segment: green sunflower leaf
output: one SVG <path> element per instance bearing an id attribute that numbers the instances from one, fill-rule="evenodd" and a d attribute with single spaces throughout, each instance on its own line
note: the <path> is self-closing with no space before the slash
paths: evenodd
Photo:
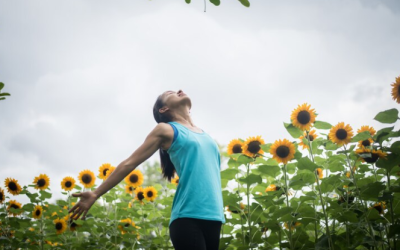
<path id="1" fill-rule="evenodd" d="M 376 162 L 376 166 L 379 168 L 383 168 L 390 172 L 392 168 L 400 164 L 400 155 L 396 154 L 397 153 L 387 154 L 386 158 L 381 158 Z"/>
<path id="2" fill-rule="evenodd" d="M 398 119 L 398 113 L 399 113 L 397 109 L 395 108 L 387 110 L 386 110 L 379 113 L 374 117 L 374 120 L 376 120 L 382 123 L 393 123 L 397 121 Z"/>
<path id="3" fill-rule="evenodd" d="M 226 179 L 230 180 L 235 179 L 235 175 L 240 172 L 238 169 L 226 169 L 222 171 L 221 172 L 221 177 L 222 179 Z"/>
<path id="4" fill-rule="evenodd" d="M 52 196 L 52 194 L 48 192 L 47 192 L 44 190 L 40 190 L 39 192 L 41 196 L 40 195 L 40 200 L 50 199 Z"/>
<path id="5" fill-rule="evenodd" d="M 209 1 L 215 5 L 215 6 L 219 6 L 220 4 L 220 0 L 211 0 Z"/>
<path id="6" fill-rule="evenodd" d="M 378 199 L 379 193 L 386 188 L 386 185 L 384 183 L 380 182 L 375 182 L 368 185 L 366 185 L 361 188 L 360 189 L 360 198 L 366 200 L 373 200 L 377 201 Z"/>
<path id="7" fill-rule="evenodd" d="M 364 131 L 360 133 L 359 133 L 351 139 L 351 142 L 356 142 L 366 140 L 370 138 L 371 138 L 370 132 L 368 131 Z"/>
<path id="8" fill-rule="evenodd" d="M 292 137 L 297 139 L 301 136 L 303 135 L 303 131 L 298 128 L 292 125 L 294 124 L 290 123 L 285 123 L 284 121 L 284 125 L 286 129 Z"/>
<path id="9" fill-rule="evenodd" d="M 191 1 L 192 0 L 185 0 L 185 1 L 188 5 Z"/>
<path id="10" fill-rule="evenodd" d="M 247 184 L 248 185 L 249 185 L 256 183 L 260 183 L 258 184 L 262 183 L 262 179 L 260 175 L 250 174 L 248 176 L 244 177 L 238 179 L 239 181 Z"/>
<path id="11" fill-rule="evenodd" d="M 321 121 L 315 121 L 314 123 L 314 127 L 318 129 L 329 129 L 333 126 L 330 123 Z"/>
<path id="12" fill-rule="evenodd" d="M 2 82 L 0 82 L 0 91 L 3 89 L 4 85 L 4 83 Z"/>
<path id="13" fill-rule="evenodd" d="M 298 169 L 305 170 L 313 171 L 317 169 L 318 167 L 318 165 L 317 165 L 311 161 L 308 157 L 304 157 L 299 159 L 298 158 L 298 163 L 297 165 Z"/>
<path id="14" fill-rule="evenodd" d="M 275 177 L 281 174 L 281 168 L 279 166 L 275 165 L 261 165 L 257 167 L 260 172 L 272 177 Z"/>
<path id="15" fill-rule="evenodd" d="M 250 2 L 247 0 L 239 0 L 240 3 L 246 7 L 250 7 Z"/>

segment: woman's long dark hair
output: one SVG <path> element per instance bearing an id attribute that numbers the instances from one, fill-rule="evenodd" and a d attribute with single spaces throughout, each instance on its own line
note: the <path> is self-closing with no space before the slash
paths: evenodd
<path id="1" fill-rule="evenodd" d="M 170 157 L 166 150 L 163 150 L 160 146 L 159 150 L 160 154 L 161 170 L 162 168 L 163 178 L 164 178 L 171 182 L 172 177 L 174 176 L 176 171 L 174 166 L 170 159 Z M 172 121 L 170 117 L 166 114 L 164 113 L 160 113 L 159 110 L 161 108 L 165 105 L 164 104 L 162 100 L 162 95 L 159 95 L 154 105 L 153 110 L 153 115 L 157 123 L 163 122 L 165 123 L 170 122 Z"/>

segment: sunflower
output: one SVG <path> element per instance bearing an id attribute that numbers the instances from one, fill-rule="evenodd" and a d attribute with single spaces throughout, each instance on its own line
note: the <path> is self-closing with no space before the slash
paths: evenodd
<path id="1" fill-rule="evenodd" d="M 14 195 L 18 195 L 22 190 L 20 185 L 19 185 L 17 180 L 13 178 L 6 178 L 5 182 L 5 186 L 7 187 L 9 193 L 13 194 Z"/>
<path id="2" fill-rule="evenodd" d="M 295 147 L 293 143 L 286 139 L 282 139 L 284 140 L 276 140 L 272 146 L 271 145 L 270 152 L 274 159 L 281 163 L 287 164 L 287 162 L 294 158 L 295 151 Z"/>
<path id="3" fill-rule="evenodd" d="M 106 173 L 105 179 L 106 177 L 106 179 L 113 173 L 116 168 L 116 167 L 111 166 L 111 167 Z"/>
<path id="4" fill-rule="evenodd" d="M 255 137 L 249 137 L 243 144 L 241 148 L 242 148 L 242 153 L 250 157 L 262 157 L 262 154 L 264 154 L 264 152 L 261 148 L 260 145 L 265 144 L 264 140 L 260 137 L 262 136 L 257 136 Z"/>
<path id="5" fill-rule="evenodd" d="M 373 136 L 374 136 L 376 132 L 374 128 L 370 126 L 366 125 L 362 126 L 361 127 L 361 128 L 357 130 L 357 133 L 360 133 L 365 131 L 369 131 L 372 137 Z"/>
<path id="6" fill-rule="evenodd" d="M 82 185 L 84 185 L 85 188 L 92 188 L 90 187 L 94 186 L 95 180 L 95 176 L 93 172 L 89 170 L 84 170 L 79 173 L 78 179 Z"/>
<path id="7" fill-rule="evenodd" d="M 273 184 L 269 185 L 266 189 L 265 192 L 270 192 L 277 191 L 281 190 L 281 187 L 279 186 L 277 186 Z M 285 193 L 284 191 L 286 190 L 284 187 L 281 195 L 284 195 Z M 287 193 L 288 195 L 292 195 L 292 192 L 288 191 Z"/>
<path id="8" fill-rule="evenodd" d="M 351 174 L 350 171 L 347 171 L 346 173 L 346 177 L 349 178 L 350 178 Z"/>
<path id="9" fill-rule="evenodd" d="M 136 187 L 135 191 L 134 189 L 136 196 L 135 194 L 135 198 L 134 199 L 138 200 L 142 205 L 143 203 L 143 199 L 145 198 L 144 193 L 144 191 L 142 187 Z"/>
<path id="10" fill-rule="evenodd" d="M 35 189 L 45 190 L 50 184 L 50 180 L 48 176 L 45 174 L 40 174 L 39 176 L 35 177 L 33 182 L 35 185 Z"/>
<path id="11" fill-rule="evenodd" d="M 69 176 L 66 177 L 65 176 L 61 182 L 61 186 L 63 190 L 67 191 L 71 191 L 75 186 L 75 181 L 76 183 L 75 179 Z"/>
<path id="12" fill-rule="evenodd" d="M 314 109 L 310 109 L 311 105 L 308 105 L 307 103 L 303 103 L 305 104 L 300 105 L 294 110 L 293 110 L 291 115 L 291 119 L 293 126 L 297 127 L 302 130 L 310 130 L 310 129 L 312 125 L 315 121 L 316 116 L 315 111 Z"/>
<path id="13" fill-rule="evenodd" d="M 120 229 L 121 234 L 124 234 L 128 232 L 126 229 L 130 228 L 130 226 L 135 227 L 136 229 L 135 223 L 129 218 L 125 219 L 120 220 L 120 223 L 124 225 L 118 225 L 119 231 Z"/>
<path id="14" fill-rule="evenodd" d="M 375 163 L 379 158 L 386 158 L 387 155 L 388 154 L 380 150 L 373 150 L 366 148 L 360 148 L 356 150 L 355 153 L 360 155 L 360 159 L 361 158 L 363 162 L 371 163 Z M 371 157 L 366 157 L 365 154 L 371 155 Z"/>
<path id="15" fill-rule="evenodd" d="M 111 167 L 111 164 L 109 163 L 106 163 L 102 164 L 99 168 L 99 176 L 97 176 L 101 179 L 105 180 L 106 178 L 107 173 Z"/>
<path id="16" fill-rule="evenodd" d="M 150 187 L 147 187 L 143 190 L 145 199 L 149 201 L 154 201 L 157 196 L 157 190 L 152 186 L 148 186 Z"/>
<path id="17" fill-rule="evenodd" d="M 291 224 L 291 230 L 293 230 L 297 227 L 301 225 L 301 224 L 302 223 L 298 222 L 293 221 Z M 287 222 L 284 223 L 285 228 L 289 230 L 289 228 Z"/>
<path id="18" fill-rule="evenodd" d="M 125 185 L 125 192 L 129 194 L 133 194 L 133 192 L 135 188 L 130 185 Z"/>
<path id="19" fill-rule="evenodd" d="M 317 168 L 315 171 L 315 173 L 318 177 L 320 179 L 324 178 L 323 177 L 323 170 L 321 168 Z"/>
<path id="20" fill-rule="evenodd" d="M 307 132 L 305 130 L 303 136 L 301 136 L 299 137 L 300 141 L 299 145 L 301 145 L 303 149 L 305 149 L 309 147 L 308 144 L 304 144 L 303 140 L 301 139 L 306 138 L 308 140 L 307 136 Z M 311 130 L 309 133 L 309 139 L 311 143 L 315 138 L 317 138 L 318 137 L 315 130 Z"/>
<path id="21" fill-rule="evenodd" d="M 7 208 L 9 214 L 15 216 L 16 216 L 22 213 L 22 210 L 18 212 L 13 212 L 8 210 L 11 208 L 17 209 L 21 209 L 22 208 L 22 204 L 14 200 L 10 200 L 9 203 L 8 207 Z"/>
<path id="22" fill-rule="evenodd" d="M 33 218 L 38 219 L 40 219 L 42 215 L 43 211 L 43 210 L 42 206 L 38 205 L 36 205 L 33 212 L 32 213 Z"/>
<path id="23" fill-rule="evenodd" d="M 171 178 L 171 183 L 175 184 L 176 185 L 180 184 L 179 183 L 179 176 L 176 175 L 172 180 Z"/>
<path id="24" fill-rule="evenodd" d="M 0 204 L 2 204 L 5 200 L 5 196 L 4 191 L 1 187 L 0 190 Z"/>
<path id="25" fill-rule="evenodd" d="M 395 82 L 391 84 L 392 88 L 392 92 L 391 93 L 393 100 L 394 100 L 398 103 L 400 103 L 400 76 L 395 78 L 396 80 Z"/>
<path id="26" fill-rule="evenodd" d="M 372 207 L 369 208 L 372 209 L 376 209 L 379 213 L 380 214 L 384 214 L 384 210 L 386 209 L 386 203 L 384 202 L 379 202 L 374 204 L 373 203 Z"/>
<path id="27" fill-rule="evenodd" d="M 143 176 L 143 175 L 140 170 L 136 169 L 129 174 L 125 177 L 125 181 L 128 185 L 132 185 L 133 187 L 137 187 L 141 185 L 142 184 L 144 179 Z"/>
<path id="28" fill-rule="evenodd" d="M 244 144 L 241 140 L 237 139 L 232 139 L 234 140 L 231 140 L 227 147 L 227 151 L 228 155 L 239 153 L 242 153 L 242 147 Z"/>
<path id="29" fill-rule="evenodd" d="M 66 220 L 66 224 L 70 226 L 69 227 L 70 231 L 76 231 L 77 227 L 80 227 L 81 225 L 75 223 L 74 219 L 72 217 L 72 213 L 73 215 L 72 211 L 70 214 L 65 216 L 64 219 L 65 222 Z"/>
<path id="30" fill-rule="evenodd" d="M 374 141 L 372 138 L 367 138 L 369 139 L 359 141 L 358 147 L 362 148 L 363 147 L 368 147 L 372 145 Z"/>
<path id="31" fill-rule="evenodd" d="M 55 223 L 55 228 L 57 232 L 57 234 L 61 234 L 62 233 L 67 229 L 67 225 L 66 221 L 62 218 L 63 219 L 58 218 L 54 220 L 53 221 L 54 225 Z"/>
<path id="32" fill-rule="evenodd" d="M 340 122 L 335 126 L 331 128 L 329 134 L 329 138 L 332 142 L 337 144 L 340 145 L 347 144 L 350 142 L 352 135 L 353 137 L 353 132 L 351 126 L 347 124 L 346 126 L 344 123 L 345 122 Z"/>

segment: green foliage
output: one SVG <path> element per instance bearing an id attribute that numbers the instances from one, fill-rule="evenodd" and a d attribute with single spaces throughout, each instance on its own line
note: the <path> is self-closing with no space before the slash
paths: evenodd
<path id="1" fill-rule="evenodd" d="M 2 92 L 3 87 L 4 89 L 5 84 L 2 82 L 0 82 L 0 100 L 4 100 L 5 98 L 5 96 L 10 96 L 10 94 L 5 92 Z"/>

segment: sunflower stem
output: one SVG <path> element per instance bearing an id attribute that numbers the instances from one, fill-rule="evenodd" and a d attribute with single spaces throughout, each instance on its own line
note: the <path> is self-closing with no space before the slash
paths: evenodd
<path id="1" fill-rule="evenodd" d="M 319 178 L 318 171 L 316 170 L 314 170 L 314 175 L 315 175 L 318 188 L 319 198 L 320 196 L 321 205 L 323 210 L 326 226 L 326 233 L 328 236 L 329 249 L 333 249 L 333 244 L 329 228 L 328 219 L 326 212 L 321 190 L 319 182 Z M 309 131 L 306 130 L 307 140 L 309 145 L 310 153 L 313 162 L 315 163 L 314 157 L 313 155 L 311 142 L 309 136 Z"/>
<path id="2" fill-rule="evenodd" d="M 390 214 L 391 224 L 394 225 L 394 220 L 393 207 L 392 202 L 393 198 L 392 197 L 389 201 L 389 210 Z M 390 187 L 390 176 L 389 171 L 386 170 L 387 182 L 387 188 L 389 191 Z M 397 249 L 396 238 L 397 237 L 393 237 L 393 243 L 394 249 Z M 382 208 L 383 210 L 383 207 Z M 389 245 L 390 247 L 390 244 Z"/>
<path id="3" fill-rule="evenodd" d="M 285 188 L 286 202 L 288 208 L 289 206 L 289 202 L 288 191 L 287 176 L 287 172 L 286 165 L 285 163 L 283 168 L 284 170 L 285 186 L 286 190 Z M 289 234 L 289 241 L 290 249 L 293 249 L 292 240 L 292 233 L 291 229 L 292 227 L 292 223 L 290 220 L 288 224 Z"/>
<path id="4" fill-rule="evenodd" d="M 250 211 L 249 194 L 249 184 L 247 182 L 247 203 L 248 217 L 247 215 L 249 230 L 249 246 L 251 246 L 251 224 Z M 247 163 L 247 174 L 246 179 L 249 175 L 249 171 L 250 167 L 249 165 L 251 164 Z M 252 247 L 249 248 L 252 249 Z"/>
<path id="5" fill-rule="evenodd" d="M 281 229 L 280 225 L 278 223 L 278 229 L 279 227 L 278 231 L 279 241 L 279 249 L 282 250 L 282 248 L 281 241 L 282 243 Z"/>
<path id="6" fill-rule="evenodd" d="M 351 176 L 357 191 L 357 194 L 360 199 L 360 201 L 365 210 L 365 212 L 368 212 L 368 208 L 367 206 L 360 197 L 360 191 L 358 187 L 356 179 L 353 172 L 353 168 L 351 165 L 350 158 L 349 158 L 347 149 L 345 143 L 344 145 L 345 153 L 349 168 Z M 370 222 L 367 218 L 368 217 L 364 217 L 367 224 L 372 238 L 374 242 L 374 245 L 378 245 L 376 243 L 374 231 Z M 355 167 L 355 164 L 354 165 Z M 347 199 L 348 201 L 348 198 Z"/>

